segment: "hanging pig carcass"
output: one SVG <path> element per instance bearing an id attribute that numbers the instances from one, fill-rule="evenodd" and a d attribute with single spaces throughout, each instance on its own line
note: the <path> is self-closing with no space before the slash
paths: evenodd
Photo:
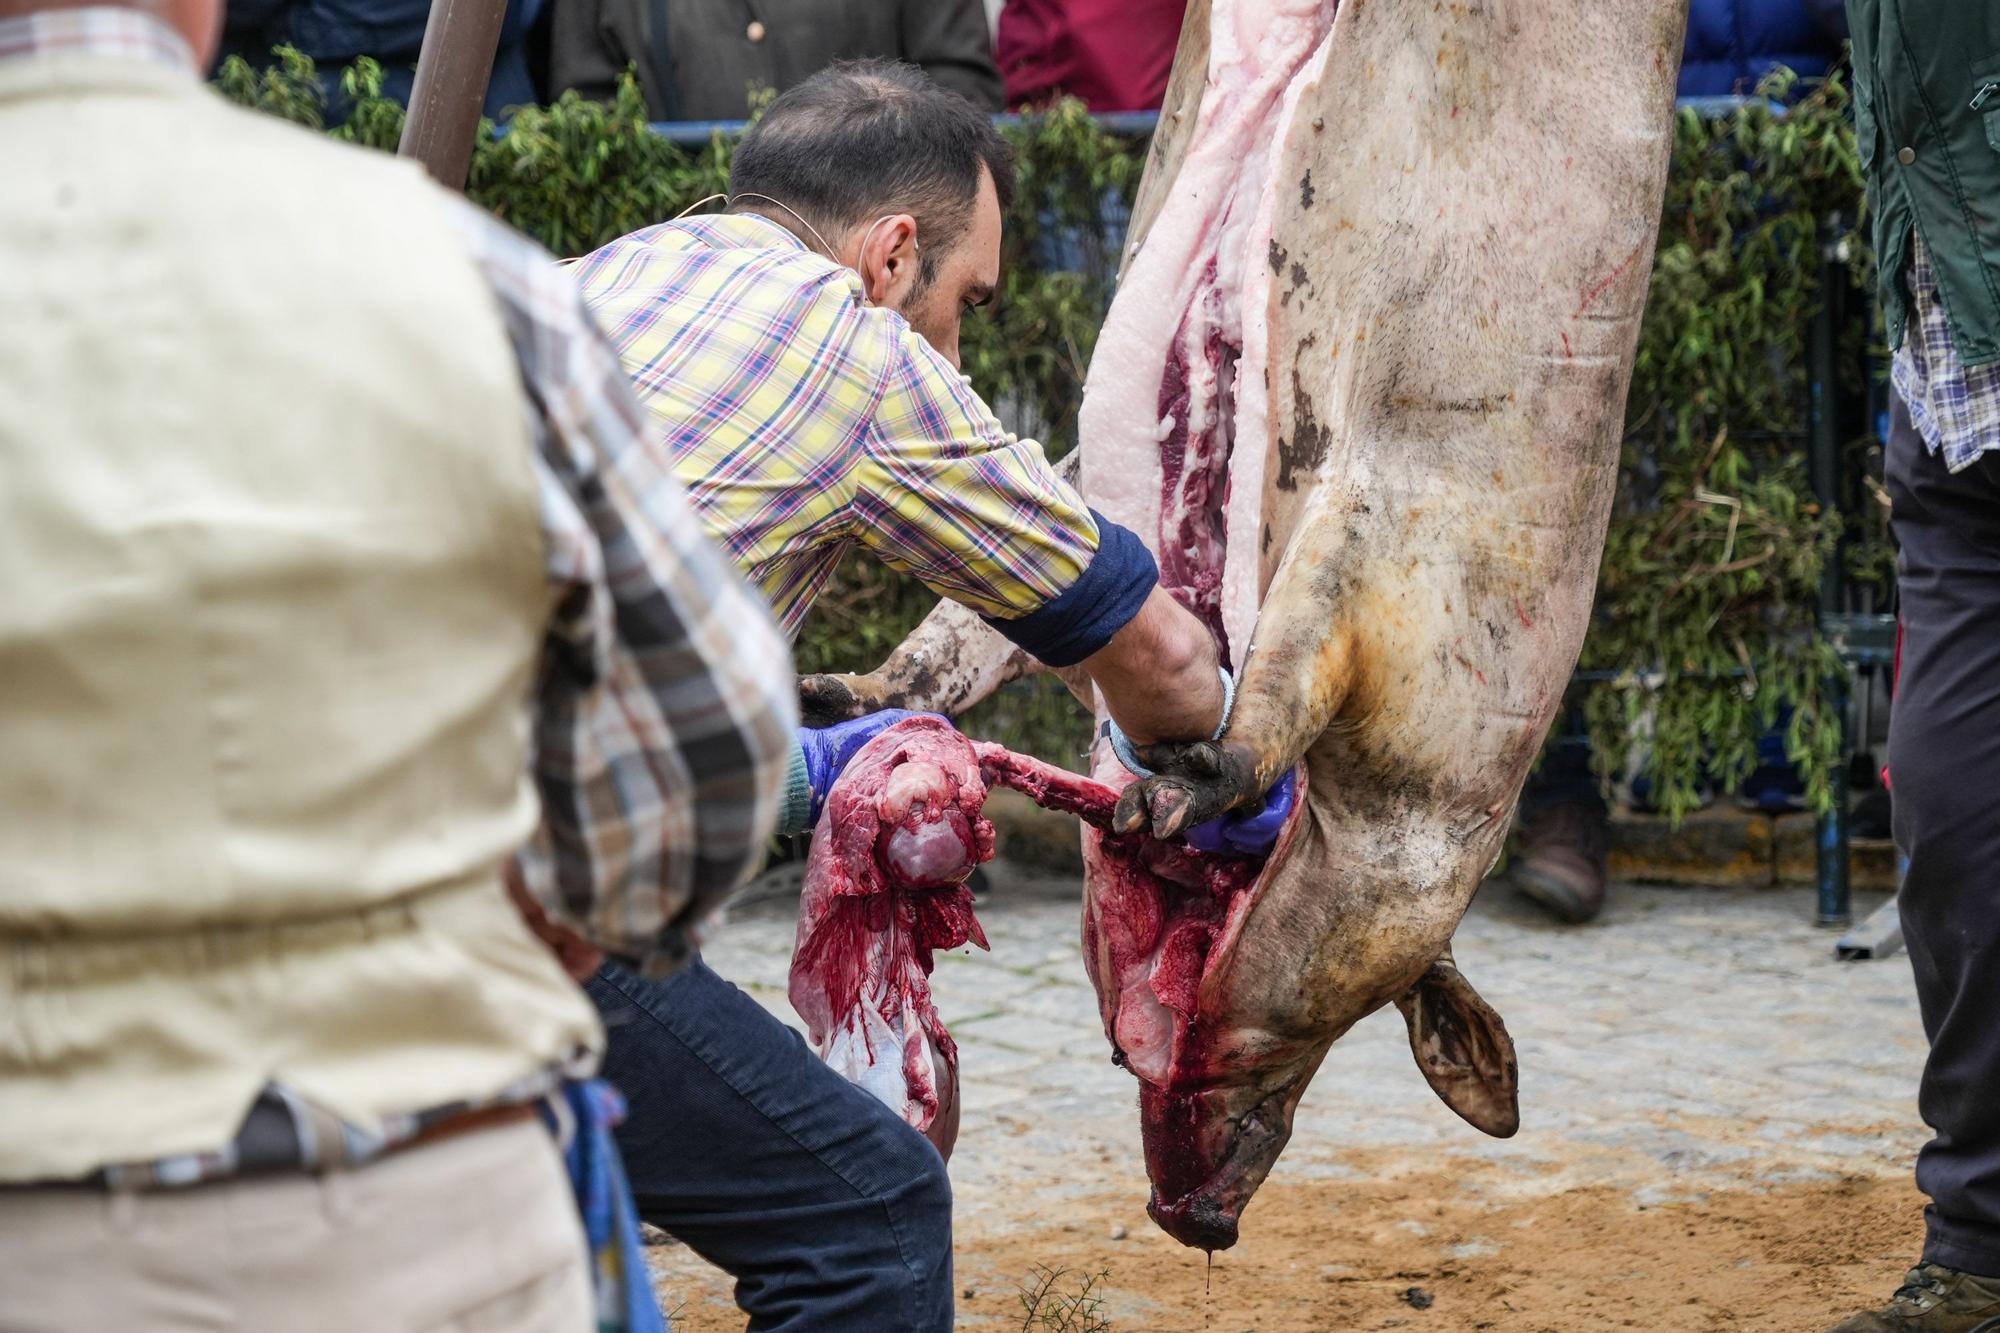
<path id="1" fill-rule="evenodd" d="M 1296 1103 L 1335 1040 L 1381 1005 L 1400 1007 L 1422 1072 L 1445 1102 L 1477 1128 L 1504 1137 L 1518 1127 L 1514 1051 L 1500 1020 L 1452 965 L 1449 938 L 1504 841 L 1512 808 L 1565 689 L 1585 631 L 1614 486 L 1625 401 L 1667 170 L 1686 0 L 1194 0 L 1137 206 L 1125 270 L 1091 367 L 1080 424 L 1081 485 L 1092 504 L 1152 544 L 1166 584 L 1214 630 L 1240 685 L 1224 736 L 1163 755 L 1158 777 L 1135 784 L 1100 742 L 1093 775 L 1127 791 L 1121 813 L 1164 834 L 1259 794 L 1296 765 L 1304 795 L 1261 873 L 1242 885 L 1146 873 L 1104 855 L 1103 832 L 1086 827 L 1085 953 L 1115 1056 L 1137 1076 L 1153 1218 L 1184 1244 L 1222 1249 L 1289 1136 Z M 958 711 L 1024 668 L 1022 658 L 965 612 L 943 607 L 873 675 L 811 682 L 819 701 Z"/>

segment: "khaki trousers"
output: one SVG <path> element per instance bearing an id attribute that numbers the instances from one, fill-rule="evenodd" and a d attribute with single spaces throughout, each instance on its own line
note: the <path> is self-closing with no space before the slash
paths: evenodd
<path id="1" fill-rule="evenodd" d="M 12 1333 L 153 1333 L 157 1330 L 228 1330 L 240 1333 L 590 1333 L 595 1321 L 585 1244 L 567 1177 L 551 1137 L 538 1121 L 474 1130 L 406 1150 L 362 1168 L 323 1176 L 277 1175 L 182 1189 L 141 1192 L 0 1188 L 0 1331 Z"/>

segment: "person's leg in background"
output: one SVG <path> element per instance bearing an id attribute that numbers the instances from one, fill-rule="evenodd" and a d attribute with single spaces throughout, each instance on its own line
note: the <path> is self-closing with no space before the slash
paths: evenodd
<path id="1" fill-rule="evenodd" d="M 1920 1086 L 1919 1109 L 1936 1136 L 1920 1153 L 1916 1180 L 1930 1201 L 1923 1263 L 1887 1309 L 1843 1322 L 1836 1333 L 1958 1333 L 2000 1316 L 2000 818 L 1991 795 L 2000 766 L 2000 455 L 1988 453 L 1956 475 L 1927 449 L 1898 402 L 1889 437 L 1885 469 L 1900 557 L 1898 581 L 1904 641 L 1889 725 L 1895 839 L 1909 865 L 1897 902 L 1931 1049 Z"/>
<path id="2" fill-rule="evenodd" d="M 790 1028 L 697 959 L 684 973 L 658 985 L 608 965 L 586 986 L 607 1024 L 609 1048 L 601 1074 L 624 1094 L 629 1111 L 616 1136 L 640 1215 L 732 1275 L 751 1333 L 940 1333 L 952 1326 L 951 1192 L 944 1164 L 930 1143 L 874 1097 L 832 1072 Z"/>
<path id="3" fill-rule="evenodd" d="M 1582 924 L 1598 916 L 1606 895 L 1609 811 L 1591 768 L 1591 751 L 1581 708 L 1571 703 L 1557 720 L 1562 732 L 1551 743 L 1540 766 L 1523 791 L 1515 857 L 1505 875 L 1522 894 L 1565 923 Z"/>

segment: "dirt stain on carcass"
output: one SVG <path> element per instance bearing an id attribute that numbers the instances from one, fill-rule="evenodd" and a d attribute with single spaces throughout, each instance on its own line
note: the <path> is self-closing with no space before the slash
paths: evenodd
<path id="1" fill-rule="evenodd" d="M 1316 336 L 1309 335 L 1300 340 L 1292 374 L 1293 395 L 1292 430 L 1289 440 L 1281 433 L 1278 438 L 1279 472 L 1273 484 L 1280 490 L 1289 492 L 1298 490 L 1301 479 L 1313 474 L 1324 459 L 1331 442 L 1331 429 L 1320 422 L 1312 396 L 1306 388 L 1298 364 L 1310 351 L 1316 342 Z"/>

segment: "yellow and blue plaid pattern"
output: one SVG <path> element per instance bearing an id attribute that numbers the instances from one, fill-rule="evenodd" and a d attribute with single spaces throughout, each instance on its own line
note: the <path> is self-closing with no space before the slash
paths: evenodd
<path id="1" fill-rule="evenodd" d="M 730 215 L 666 223 L 621 238 L 579 261 L 575 272 L 597 323 L 616 348 L 681 483 L 713 536 L 771 603 L 786 632 L 794 632 L 845 550 L 857 541 L 889 565 L 983 614 L 1008 621 L 1038 610 L 1078 581 L 1098 547 L 1098 527 L 1076 492 L 1057 478 L 1038 443 L 1009 435 L 963 377 L 894 312 L 865 306 L 859 279 L 763 217 Z"/>

